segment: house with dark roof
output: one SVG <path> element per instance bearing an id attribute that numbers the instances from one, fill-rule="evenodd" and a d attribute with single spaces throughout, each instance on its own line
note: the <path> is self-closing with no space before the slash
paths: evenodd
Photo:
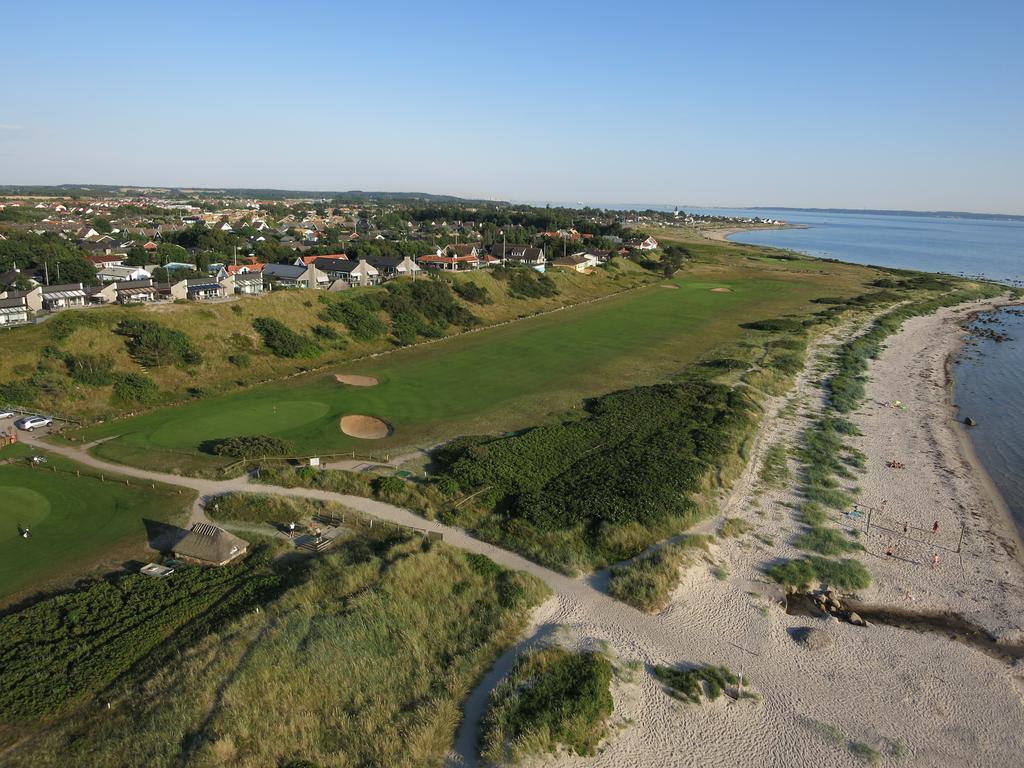
<path id="1" fill-rule="evenodd" d="M 273 289 L 288 288 L 324 288 L 330 282 L 330 278 L 313 265 L 303 266 L 298 266 L 291 264 L 269 264 L 264 267 L 262 273 L 265 283 Z"/>
<path id="2" fill-rule="evenodd" d="M 183 299 L 200 301 L 221 298 L 225 295 L 225 289 L 212 277 L 202 277 L 182 280 L 172 285 L 170 289 L 170 295 L 174 300 Z"/>
<path id="3" fill-rule="evenodd" d="M 380 257 L 368 256 L 365 261 L 379 272 L 381 279 L 388 280 L 398 277 L 409 276 L 415 276 L 423 271 L 410 257 Z"/>
<path id="4" fill-rule="evenodd" d="M 251 272 L 236 272 L 220 280 L 220 284 L 228 295 L 234 294 L 243 295 L 256 295 L 266 292 L 268 288 L 260 271 Z"/>
<path id="5" fill-rule="evenodd" d="M 539 271 L 543 271 L 547 260 L 543 248 L 524 245 L 510 244 L 497 244 L 490 246 L 489 252 L 503 263 L 533 267 Z"/>
<path id="6" fill-rule="evenodd" d="M 196 523 L 181 540 L 174 545 L 173 552 L 174 556 L 185 561 L 200 565 L 223 566 L 244 555 L 247 550 L 248 542 L 215 525 L 208 523 Z"/>
<path id="7" fill-rule="evenodd" d="M 346 259 L 342 260 L 325 257 L 319 257 L 313 262 L 313 266 L 326 275 L 332 282 L 341 281 L 350 286 L 362 286 L 375 285 L 381 282 L 379 271 L 365 259 L 353 260 Z"/>
<path id="8" fill-rule="evenodd" d="M 41 293 L 42 309 L 49 311 L 56 311 L 68 308 L 85 306 L 87 302 L 87 297 L 82 283 L 41 286 Z"/>
<path id="9" fill-rule="evenodd" d="M 23 324 L 28 322 L 30 318 L 30 311 L 23 296 L 18 298 L 0 298 L 0 327 L 4 327 Z"/>

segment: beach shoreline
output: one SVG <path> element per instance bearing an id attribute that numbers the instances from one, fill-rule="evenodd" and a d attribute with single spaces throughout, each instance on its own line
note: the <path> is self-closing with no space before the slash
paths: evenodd
<path id="1" fill-rule="evenodd" d="M 720 242 L 733 243 L 728 238 L 733 235 L 749 231 L 773 230 L 794 229 L 805 229 L 810 228 L 806 225 L 787 224 L 779 225 L 774 225 L 767 224 L 759 225 L 738 227 L 726 227 L 701 230 L 701 234 L 706 238 L 713 241 Z"/>
<path id="2" fill-rule="evenodd" d="M 880 557 L 868 564 L 875 578 L 871 601 L 893 607 L 913 603 L 915 609 L 958 613 L 1005 643 L 1020 643 L 1024 637 L 1020 616 L 1024 614 L 1024 553 L 1020 532 L 994 482 L 979 459 L 955 404 L 953 364 L 968 334 L 961 326 L 979 313 L 1020 302 L 1006 297 L 943 308 L 931 315 L 908 319 L 897 333 L 888 338 L 880 355 L 869 364 L 865 405 L 849 416 L 862 434 L 851 442 L 865 454 L 869 471 L 861 478 L 859 502 L 866 509 L 882 510 L 889 523 L 865 538 L 866 553 Z M 891 459 L 905 463 L 906 469 L 894 470 L 886 466 Z M 937 554 L 941 560 L 940 569 L 924 567 Z M 908 524 L 912 535 L 899 533 Z M 900 400 L 902 408 L 891 405 Z"/>
<path id="3" fill-rule="evenodd" d="M 948 352 L 944 364 L 946 378 L 945 395 L 952 423 L 950 427 L 958 442 L 962 457 L 974 473 L 999 521 L 1005 525 L 1005 535 L 1014 550 L 1014 555 L 1019 564 L 1024 568 L 1024 537 L 1005 499 L 979 457 L 968 427 L 964 423 L 955 396 L 956 381 L 955 368 L 958 356 L 962 353 L 968 333 L 960 326 L 965 322 L 973 321 L 979 314 L 1006 307 L 1021 306 L 1020 300 L 1007 299 L 999 301 L 988 302 L 978 307 L 972 307 L 964 316 L 949 324 L 949 331 L 956 337 L 952 349 Z"/>

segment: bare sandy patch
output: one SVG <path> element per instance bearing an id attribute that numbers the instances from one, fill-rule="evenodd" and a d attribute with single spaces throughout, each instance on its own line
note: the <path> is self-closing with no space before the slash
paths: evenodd
<path id="1" fill-rule="evenodd" d="M 334 376 L 339 383 L 351 386 L 364 387 L 376 386 L 379 382 L 376 378 L 367 376 L 340 374 Z"/>
<path id="2" fill-rule="evenodd" d="M 661 284 L 661 286 L 659 287 L 670 289 L 678 289 L 679 287 L 678 285 L 668 284 Z"/>
<path id="3" fill-rule="evenodd" d="M 340 423 L 340 428 L 342 432 L 350 436 L 362 439 L 382 439 L 388 437 L 392 431 L 391 425 L 384 420 L 369 416 L 361 415 L 348 415 L 341 418 Z"/>
<path id="4" fill-rule="evenodd" d="M 711 292 L 720 293 L 729 293 L 733 292 L 732 289 L 724 287 L 718 287 L 710 289 Z"/>

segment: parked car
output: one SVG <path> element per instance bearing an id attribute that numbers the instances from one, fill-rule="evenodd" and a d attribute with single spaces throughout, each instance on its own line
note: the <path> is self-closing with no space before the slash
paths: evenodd
<path id="1" fill-rule="evenodd" d="M 20 429 L 28 431 L 32 431 L 37 428 L 50 426 L 54 421 L 49 418 L 41 416 L 27 416 L 15 422 L 15 426 Z"/>
<path id="2" fill-rule="evenodd" d="M 0 420 L 4 420 L 12 418 L 16 415 L 13 411 L 4 411 L 0 410 Z"/>

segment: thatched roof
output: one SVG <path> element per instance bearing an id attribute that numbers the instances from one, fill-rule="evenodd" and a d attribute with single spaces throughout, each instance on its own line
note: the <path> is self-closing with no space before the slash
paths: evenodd
<path id="1" fill-rule="evenodd" d="M 212 564 L 221 565 L 226 564 L 246 551 L 248 542 L 214 525 L 207 523 L 196 523 L 184 537 L 173 547 L 176 556 Z"/>

